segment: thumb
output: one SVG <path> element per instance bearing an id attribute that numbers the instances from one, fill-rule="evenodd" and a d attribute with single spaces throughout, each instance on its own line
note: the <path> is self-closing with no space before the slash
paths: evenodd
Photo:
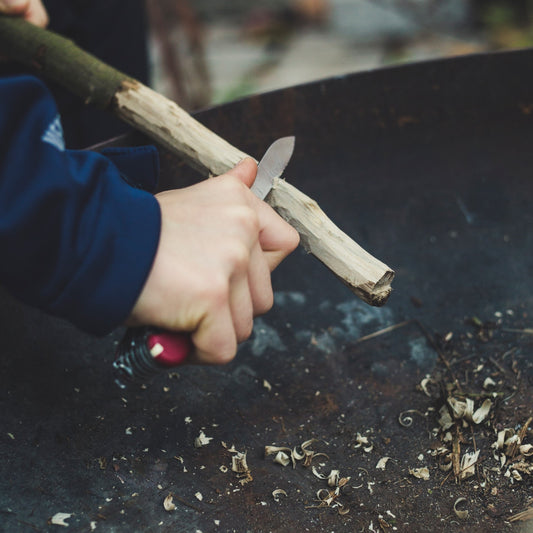
<path id="1" fill-rule="evenodd" d="M 236 177 L 241 181 L 249 188 L 251 187 L 255 180 L 257 172 L 257 163 L 251 157 L 247 157 L 239 162 L 234 168 L 225 173 L 229 175 Z"/>
<path id="2" fill-rule="evenodd" d="M 18 14 L 23 13 L 27 8 L 30 0 L 0 0 L 0 13 L 9 14 Z"/>

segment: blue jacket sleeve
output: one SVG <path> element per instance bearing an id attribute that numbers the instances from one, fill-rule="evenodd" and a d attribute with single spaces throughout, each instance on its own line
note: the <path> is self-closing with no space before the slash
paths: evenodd
<path id="1" fill-rule="evenodd" d="M 60 121 L 54 101 L 45 86 L 34 77 L 25 76 L 0 79 L 0 248 L 0 283 L 18 298 L 47 312 L 67 319 L 83 330 L 96 334 L 107 333 L 122 322 L 129 314 L 148 276 L 158 245 L 161 221 L 159 205 L 151 194 L 127 184 L 121 177 L 119 169 L 106 157 L 95 152 L 65 150 Z M 146 170 L 155 169 L 153 165 L 145 165 Z M 124 153 L 114 154 L 119 160 Z"/>

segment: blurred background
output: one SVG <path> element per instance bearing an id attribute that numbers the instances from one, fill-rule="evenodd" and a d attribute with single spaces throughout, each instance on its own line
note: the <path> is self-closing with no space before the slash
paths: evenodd
<path id="1" fill-rule="evenodd" d="M 147 0 L 150 28 L 151 85 L 190 111 L 254 94 L 337 75 L 389 65 L 441 57 L 528 47 L 533 45 L 533 0 L 269 0 L 218 2 L 210 0 Z"/>

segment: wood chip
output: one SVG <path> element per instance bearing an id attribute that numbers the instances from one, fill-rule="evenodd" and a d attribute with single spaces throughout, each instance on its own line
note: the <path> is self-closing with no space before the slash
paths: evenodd
<path id="1" fill-rule="evenodd" d="M 65 520 L 69 519 L 72 515 L 73 514 L 69 513 L 57 512 L 50 520 L 50 524 L 64 526 L 64 527 L 68 527 L 69 525 Z"/>
<path id="2" fill-rule="evenodd" d="M 207 437 L 204 432 L 204 431 L 201 430 L 199 436 L 195 438 L 194 445 L 195 448 L 199 448 L 208 445 L 213 439 L 213 437 Z"/>
<path id="3" fill-rule="evenodd" d="M 176 506 L 173 502 L 173 496 L 170 492 L 164 500 L 163 505 L 165 510 L 169 512 L 176 510 Z"/>
<path id="4" fill-rule="evenodd" d="M 430 476 L 429 469 L 426 467 L 423 467 L 419 468 L 409 469 L 409 473 L 418 479 L 429 480 Z"/>
<path id="5" fill-rule="evenodd" d="M 385 470 L 386 464 L 390 458 L 391 457 L 382 457 L 378 462 L 376 465 L 376 469 L 383 470 Z"/>
<path id="6" fill-rule="evenodd" d="M 467 502 L 467 498 L 461 497 L 456 500 L 454 504 L 453 509 L 455 513 L 458 518 L 464 520 L 468 518 L 469 512 L 467 509 L 460 510 L 458 509 L 459 505 Z"/>

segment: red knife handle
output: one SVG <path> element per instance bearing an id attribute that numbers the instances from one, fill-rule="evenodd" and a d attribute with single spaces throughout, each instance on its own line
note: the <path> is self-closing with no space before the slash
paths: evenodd
<path id="1" fill-rule="evenodd" d="M 170 368 L 183 364 L 192 351 L 193 347 L 190 335 L 183 333 L 174 333 L 147 327 L 129 328 L 117 348 L 115 360 L 113 364 L 115 376 L 115 381 L 119 387 L 126 388 L 128 382 L 145 380 Z"/>

